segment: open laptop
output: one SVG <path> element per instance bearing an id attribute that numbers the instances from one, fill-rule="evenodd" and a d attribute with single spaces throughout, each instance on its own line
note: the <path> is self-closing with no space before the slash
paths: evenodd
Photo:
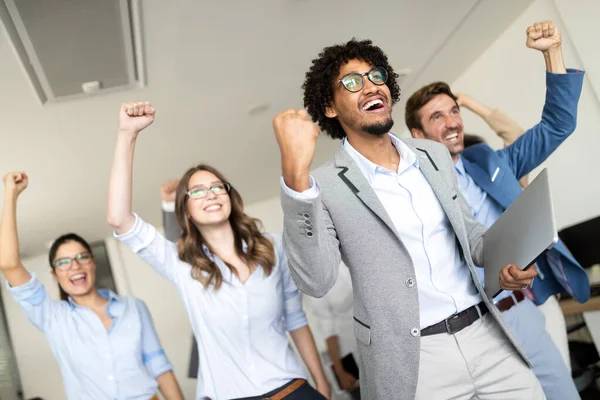
<path id="1" fill-rule="evenodd" d="M 522 193 L 484 234 L 484 275 L 486 296 L 491 299 L 501 292 L 499 278 L 501 269 L 508 264 L 514 264 L 523 270 L 529 268 L 537 258 L 553 247 L 559 241 L 554 216 L 547 169 L 543 169 L 541 173 L 530 183 Z"/>

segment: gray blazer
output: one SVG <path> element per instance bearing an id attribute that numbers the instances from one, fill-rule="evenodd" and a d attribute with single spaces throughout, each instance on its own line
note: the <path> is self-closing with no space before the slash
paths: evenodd
<path id="1" fill-rule="evenodd" d="M 163 209 L 163 226 L 166 239 L 173 242 L 177 242 L 178 239 L 182 232 L 180 227 L 177 222 L 176 217 L 174 212 L 165 212 Z M 192 335 L 192 346 L 188 370 L 188 377 L 190 378 L 197 379 L 198 367 L 199 367 L 198 350 L 197 342 L 194 335 Z"/>
<path id="2" fill-rule="evenodd" d="M 362 172 L 348 153 L 342 147 L 330 162 L 314 171 L 313 176 L 319 185 L 320 193 L 316 199 L 308 201 L 296 199 L 282 190 L 281 198 L 284 214 L 284 227 L 283 240 L 292 276 L 300 290 L 311 296 L 321 297 L 329 291 L 336 281 L 340 259 L 350 268 L 354 293 L 354 333 L 358 341 L 361 397 L 371 400 L 413 399 L 416 391 L 420 355 L 418 282 L 414 286 L 415 272 L 411 258 L 392 221 Z M 466 261 L 474 283 L 494 317 L 523 358 L 528 362 L 514 340 L 497 308 L 489 302 L 477 277 L 474 264 L 482 265 L 484 228 L 476 222 L 458 187 L 452 161 L 446 147 L 436 142 L 416 139 L 401 139 L 412 149 L 419 159 L 420 168 L 439 200 L 456 234 L 458 245 Z"/>

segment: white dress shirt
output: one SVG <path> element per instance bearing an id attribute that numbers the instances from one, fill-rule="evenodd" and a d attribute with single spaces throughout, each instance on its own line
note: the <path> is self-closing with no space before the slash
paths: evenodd
<path id="1" fill-rule="evenodd" d="M 344 140 L 343 147 L 356 163 L 373 189 L 392 221 L 412 259 L 418 284 L 420 323 L 421 329 L 441 321 L 482 301 L 481 295 L 477 291 L 465 261 L 461 258 L 461 254 L 456 241 L 456 235 L 442 207 L 429 183 L 419 168 L 419 161 L 415 153 L 394 135 L 390 134 L 392 142 L 401 157 L 397 172 L 386 169 L 371 162 L 350 145 L 349 140 Z M 318 196 L 319 187 L 311 176 L 311 187 L 302 193 L 292 191 L 282 182 L 282 186 L 287 193 L 298 198 L 313 199 Z"/>
<path id="2" fill-rule="evenodd" d="M 306 297 L 310 303 L 316 324 L 325 339 L 334 336 L 338 336 L 339 351 L 342 358 L 350 354 L 355 354 L 357 347 L 356 339 L 353 333 L 353 291 L 350 273 L 346 265 L 342 263 L 340 266 L 336 283 L 324 297 L 318 298 Z"/>
<path id="3" fill-rule="evenodd" d="M 258 396 L 271 391 L 296 378 L 307 379 L 307 372 L 291 347 L 286 333 L 307 325 L 306 317 L 302 308 L 301 297 L 290 275 L 280 237 L 272 235 L 277 263 L 269 276 L 265 276 L 263 268 L 259 266 L 243 285 L 218 256 L 212 254 L 205 246 L 204 251 L 217 265 L 223 276 L 223 283 L 217 291 L 212 285 L 206 288 L 191 276 L 191 266 L 180 260 L 175 243 L 167 240 L 150 225 L 136 215 L 136 223 L 128 233 L 115 236 L 136 253 L 160 274 L 175 285 L 182 299 L 190 320 L 198 345 L 199 365 L 196 398 L 208 397 L 214 400 Z"/>

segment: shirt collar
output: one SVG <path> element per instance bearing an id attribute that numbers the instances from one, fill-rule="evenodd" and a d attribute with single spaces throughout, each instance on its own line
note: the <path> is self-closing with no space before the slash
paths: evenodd
<path id="1" fill-rule="evenodd" d="M 109 300 L 107 307 L 107 312 L 109 316 L 114 317 L 122 314 L 124 307 L 121 297 L 116 294 L 108 289 L 98 289 L 98 293 L 103 297 Z M 73 308 L 83 308 L 75 303 L 71 297 L 69 297 L 68 300 L 70 304 Z"/>
<path id="2" fill-rule="evenodd" d="M 213 254 L 208 247 L 204 244 L 203 243 L 202 247 L 205 254 L 210 258 L 214 258 L 214 256 Z M 246 253 L 247 253 L 248 246 L 246 242 L 243 239 L 242 241 L 242 248 L 245 254 Z"/>
<path id="3" fill-rule="evenodd" d="M 383 168 L 372 162 L 365 157 L 354 148 L 353 147 L 346 138 L 343 143 L 344 148 L 357 164 L 359 168 L 366 178 L 371 183 L 373 177 L 379 169 L 383 171 Z M 405 162 L 409 165 L 412 165 L 419 169 L 419 164 L 418 159 L 413 151 L 401 140 L 392 133 L 388 133 L 393 144 L 400 156 L 401 162 Z"/>
<path id="4" fill-rule="evenodd" d="M 461 176 L 465 176 L 466 174 L 463 161 L 461 156 L 459 154 L 458 160 L 455 164 L 455 169 Z"/>

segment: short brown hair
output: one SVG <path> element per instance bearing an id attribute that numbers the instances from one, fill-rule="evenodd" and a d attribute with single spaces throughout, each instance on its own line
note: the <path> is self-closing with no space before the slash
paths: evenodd
<path id="1" fill-rule="evenodd" d="M 447 95 L 453 99 L 456 104 L 457 98 L 452 92 L 448 84 L 440 81 L 432 83 L 423 87 L 410 96 L 406 104 L 405 113 L 405 122 L 410 132 L 413 128 L 416 129 L 423 130 L 423 128 L 419 114 L 420 109 L 435 97 L 438 95 L 443 94 Z"/>

